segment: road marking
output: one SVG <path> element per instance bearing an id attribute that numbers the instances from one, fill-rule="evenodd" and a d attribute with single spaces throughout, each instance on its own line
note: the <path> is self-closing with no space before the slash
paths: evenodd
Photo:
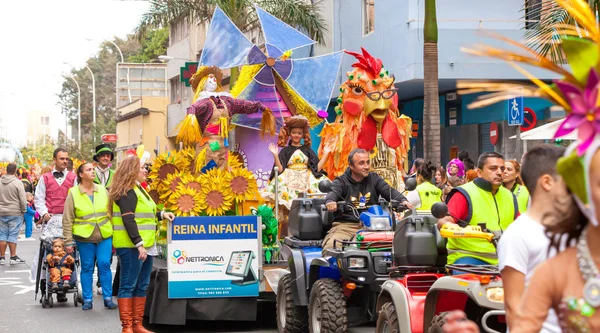
<path id="1" fill-rule="evenodd" d="M 10 271 L 5 271 L 5 273 L 29 273 L 32 271 L 28 270 L 8 270 Z"/>
<path id="2" fill-rule="evenodd" d="M 14 293 L 15 295 L 20 294 L 24 294 L 28 292 L 33 292 L 35 289 L 35 285 L 28 286 L 18 285 L 13 285 L 13 287 L 17 288 L 21 288 L 23 289 Z"/>

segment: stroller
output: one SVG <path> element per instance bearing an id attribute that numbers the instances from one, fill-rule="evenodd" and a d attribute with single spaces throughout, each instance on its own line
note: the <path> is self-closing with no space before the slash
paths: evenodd
<path id="1" fill-rule="evenodd" d="M 60 278 L 59 288 L 53 288 L 51 281 L 50 265 L 47 260 L 48 254 L 53 253 L 52 247 L 52 243 L 57 237 L 52 238 L 48 237 L 41 237 L 38 258 L 36 275 L 35 296 L 36 300 L 38 295 L 41 290 L 42 296 L 40 302 L 43 308 L 49 307 L 52 308 L 54 303 L 53 294 L 62 295 L 73 294 L 73 301 L 74 305 L 83 304 L 83 298 L 80 292 L 80 285 L 78 275 L 80 264 L 79 256 L 76 247 L 71 255 L 74 259 L 70 280 L 65 285 L 62 275 Z M 59 264 L 63 264 L 64 258 L 62 258 Z"/>

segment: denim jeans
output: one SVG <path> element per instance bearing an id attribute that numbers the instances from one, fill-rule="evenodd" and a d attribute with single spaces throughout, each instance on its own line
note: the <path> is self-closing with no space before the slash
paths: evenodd
<path id="1" fill-rule="evenodd" d="M 110 265 L 112 254 L 112 238 L 109 238 L 99 243 L 80 242 L 76 240 L 76 245 L 79 252 L 82 265 L 81 277 L 82 293 L 84 301 L 92 301 L 93 295 L 93 274 L 96 260 L 98 265 L 98 277 L 102 287 L 103 299 L 112 298 L 112 274 Z"/>
<path id="2" fill-rule="evenodd" d="M 146 261 L 138 260 L 139 252 L 136 248 L 117 248 L 116 251 L 120 261 L 120 283 L 118 295 L 118 298 L 146 297 L 147 288 L 149 284 L 151 271 L 153 264 L 153 256 L 147 256 Z M 103 288 L 104 290 L 104 284 L 102 284 Z"/>
<path id="3" fill-rule="evenodd" d="M 476 258 L 470 257 L 462 257 L 458 259 L 452 264 L 473 265 L 491 265 L 491 264 Z M 465 273 L 465 272 L 454 270 L 453 269 L 452 275 L 466 274 Z"/>
<path id="4" fill-rule="evenodd" d="M 23 222 L 23 215 L 17 216 L 0 216 L 0 242 L 17 243 L 18 236 Z M 2 253 L 0 256 L 5 256 Z"/>

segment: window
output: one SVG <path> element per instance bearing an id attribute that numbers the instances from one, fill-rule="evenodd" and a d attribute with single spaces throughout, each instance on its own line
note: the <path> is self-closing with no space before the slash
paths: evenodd
<path id="1" fill-rule="evenodd" d="M 177 76 L 171 79 L 170 80 L 170 89 L 171 91 L 170 96 L 170 100 L 171 104 L 175 104 L 180 102 L 181 100 L 181 85 L 179 81 L 179 76 Z"/>
<path id="2" fill-rule="evenodd" d="M 183 39 L 189 36 L 189 25 L 186 19 L 179 19 L 170 24 L 170 28 L 169 45 L 173 45 Z"/>
<path id="3" fill-rule="evenodd" d="M 525 28 L 528 29 L 534 29 L 539 23 L 541 17 L 542 7 L 542 0 L 525 0 L 525 14 L 526 12 L 525 19 L 526 17 Z"/>
<path id="4" fill-rule="evenodd" d="M 47 116 L 43 116 L 45 117 L 40 117 L 40 125 L 43 126 L 49 126 L 49 117 Z"/>
<path id="5" fill-rule="evenodd" d="M 364 25 L 363 35 L 366 35 L 371 33 L 374 32 L 375 7 L 375 0 L 363 0 L 363 27 Z"/>

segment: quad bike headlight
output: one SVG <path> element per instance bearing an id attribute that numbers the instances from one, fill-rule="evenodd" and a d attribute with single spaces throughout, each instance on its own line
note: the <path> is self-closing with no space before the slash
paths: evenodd
<path id="1" fill-rule="evenodd" d="M 504 292 L 502 287 L 492 287 L 494 288 L 490 288 L 486 289 L 486 296 L 490 301 L 494 302 L 503 303 L 504 301 Z"/>
<path id="2" fill-rule="evenodd" d="M 348 265 L 349 269 L 361 269 L 365 268 L 365 258 L 359 257 L 352 257 L 348 259 Z"/>
<path id="3" fill-rule="evenodd" d="M 384 231 L 391 230 L 390 220 L 389 217 L 380 217 L 376 218 L 371 218 L 369 222 L 367 223 L 363 223 L 364 225 L 364 230 L 375 231 Z"/>

